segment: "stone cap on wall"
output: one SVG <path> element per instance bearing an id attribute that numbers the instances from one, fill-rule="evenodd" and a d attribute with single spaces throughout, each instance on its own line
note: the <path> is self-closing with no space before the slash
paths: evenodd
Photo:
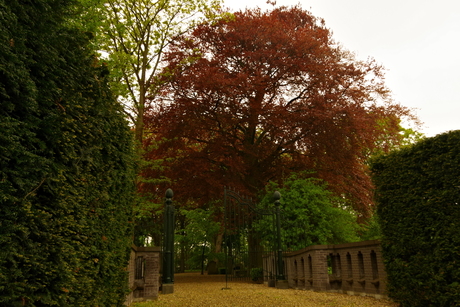
<path id="1" fill-rule="evenodd" d="M 285 257 L 289 257 L 298 255 L 308 251 L 321 250 L 333 250 L 340 249 L 361 248 L 371 246 L 376 246 L 380 249 L 380 240 L 367 240 L 369 241 L 364 241 L 358 242 L 348 243 L 332 245 L 312 245 L 297 251 L 284 253 Z"/>
<path id="2" fill-rule="evenodd" d="M 136 252 L 161 252 L 161 247 L 140 247 L 133 245 L 130 247 Z"/>

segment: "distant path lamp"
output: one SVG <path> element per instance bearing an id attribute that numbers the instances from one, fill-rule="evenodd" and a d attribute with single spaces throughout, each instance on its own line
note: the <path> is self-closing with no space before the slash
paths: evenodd
<path id="1" fill-rule="evenodd" d="M 287 280 L 285 280 L 283 260 L 283 254 L 281 242 L 281 230 L 280 207 L 280 203 L 281 195 L 279 191 L 275 191 L 273 195 L 274 205 L 275 203 L 276 214 L 277 246 L 277 270 L 278 274 L 276 283 L 276 287 L 282 289 L 287 289 L 288 285 Z"/>
<path id="2" fill-rule="evenodd" d="M 162 293 L 165 294 L 174 293 L 174 235 L 175 213 L 175 209 L 172 203 L 173 192 L 172 189 L 167 189 L 165 196 L 164 227 L 164 237 L 163 260 L 163 264 Z"/>
<path id="3" fill-rule="evenodd" d="M 273 195 L 273 198 L 276 210 L 276 219 L 277 241 L 277 269 L 278 275 L 277 279 L 279 280 L 283 280 L 285 279 L 284 274 L 284 269 L 282 256 L 281 239 L 281 232 L 280 211 L 280 203 L 281 195 L 279 191 L 275 191 Z"/>

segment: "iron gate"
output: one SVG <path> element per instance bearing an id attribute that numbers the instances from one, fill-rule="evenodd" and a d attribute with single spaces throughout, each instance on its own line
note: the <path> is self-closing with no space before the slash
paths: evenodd
<path id="1" fill-rule="evenodd" d="M 247 280 L 251 280 L 251 278 L 258 277 L 259 281 L 266 280 L 268 272 L 263 272 L 263 259 L 267 257 L 273 258 L 277 256 L 272 245 L 262 241 L 262 239 L 256 227 L 258 221 L 262 218 L 271 219 L 273 227 L 271 231 L 275 231 L 275 216 L 274 212 L 263 212 L 257 208 L 256 204 L 249 198 L 241 195 L 235 191 L 225 188 L 224 191 L 224 217 L 225 223 L 224 244 L 226 259 L 226 268 L 225 266 L 226 281 Z"/>

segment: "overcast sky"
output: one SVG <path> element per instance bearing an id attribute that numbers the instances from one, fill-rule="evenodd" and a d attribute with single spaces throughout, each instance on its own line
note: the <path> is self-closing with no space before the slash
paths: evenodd
<path id="1" fill-rule="evenodd" d="M 356 53 L 359 59 L 374 58 L 387 69 L 386 82 L 393 93 L 394 100 L 407 107 L 416 109 L 415 112 L 420 119 L 424 123 L 420 131 L 429 137 L 451 130 L 460 130 L 460 0 L 300 0 L 277 0 L 277 6 L 283 5 L 290 6 L 298 4 L 315 15 L 324 19 L 327 27 L 332 30 L 334 39 L 339 42 L 347 49 Z M 259 7 L 263 9 L 273 8 L 263 0 L 225 0 L 224 5 L 234 11 L 241 9 Z"/>

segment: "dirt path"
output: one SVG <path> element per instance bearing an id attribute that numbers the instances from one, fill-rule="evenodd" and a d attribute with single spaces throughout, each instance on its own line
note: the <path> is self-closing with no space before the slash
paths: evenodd
<path id="1" fill-rule="evenodd" d="M 324 293 L 309 291 L 289 289 L 277 289 L 260 284 L 256 284 L 244 282 L 228 282 L 226 290 L 225 275 L 201 275 L 198 273 L 186 273 L 182 274 L 175 274 L 174 294 L 160 295 L 158 300 L 154 302 L 140 303 L 133 305 L 136 307 L 172 306 L 191 307 L 226 306 L 231 307 L 265 307 L 269 306 L 280 307 L 295 307 L 293 306 L 312 307 L 326 306 L 335 307 L 349 306 L 358 307 L 366 306 L 373 307 L 394 307 L 399 306 L 386 300 L 378 300 L 370 297 L 352 296 L 343 294 L 329 293 Z"/>

